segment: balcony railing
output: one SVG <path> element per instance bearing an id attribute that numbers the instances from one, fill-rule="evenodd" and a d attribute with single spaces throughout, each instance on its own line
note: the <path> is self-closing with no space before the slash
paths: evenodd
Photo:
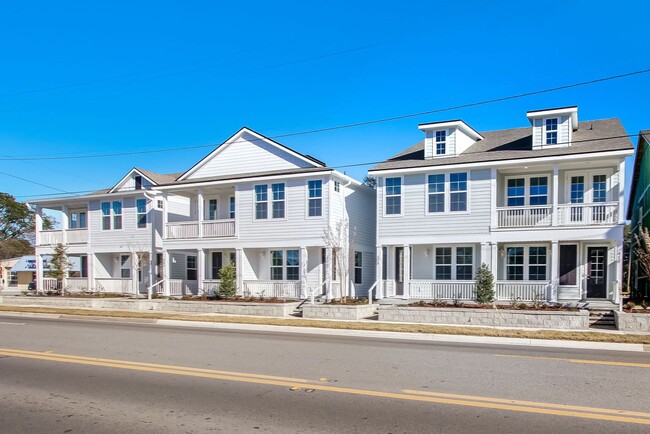
<path id="1" fill-rule="evenodd" d="M 512 207 L 498 208 L 497 211 L 498 221 L 498 227 L 502 228 L 523 227 L 551 226 L 552 222 L 552 206 L 530 206 L 528 207 Z"/>
<path id="2" fill-rule="evenodd" d="M 564 204 L 558 206 L 558 225 L 564 226 L 585 225 L 609 225 L 618 223 L 618 219 L 619 203 L 604 203 L 576 204 Z"/>
<path id="3" fill-rule="evenodd" d="M 171 279 L 169 285 L 170 291 L 170 295 L 173 296 L 194 295 L 198 295 L 198 282 L 195 280 L 191 280 Z"/>
<path id="4" fill-rule="evenodd" d="M 452 281 L 430 280 L 419 280 L 411 279 L 409 283 L 410 298 L 425 299 L 456 300 L 472 300 L 476 298 L 475 281 Z"/>
<path id="5" fill-rule="evenodd" d="M 44 230 L 39 232 L 39 245 L 55 245 L 63 242 L 64 236 L 64 231 L 60 230 Z M 81 229 L 69 229 L 65 231 L 67 242 L 67 244 L 83 244 L 88 242 L 88 231 L 85 227 Z"/>
<path id="6" fill-rule="evenodd" d="M 84 228 L 82 229 L 70 229 L 66 231 L 67 244 L 80 244 L 87 243 L 88 239 L 88 230 Z"/>
<path id="7" fill-rule="evenodd" d="M 59 230 L 49 230 L 45 231 L 39 231 L 39 245 L 55 245 L 63 242 L 63 231 Z"/>
<path id="8" fill-rule="evenodd" d="M 496 288 L 496 299 L 502 301 L 544 301 L 548 299 L 549 282 L 545 281 L 497 281 L 495 286 Z"/>
<path id="9" fill-rule="evenodd" d="M 219 220 L 203 221 L 203 232 L 202 236 L 205 238 L 210 238 L 231 237 L 235 235 L 235 219 L 231 219 L 227 220 Z M 168 223 L 166 239 L 194 239 L 199 238 L 199 222 L 196 221 L 192 222 L 182 222 Z"/>

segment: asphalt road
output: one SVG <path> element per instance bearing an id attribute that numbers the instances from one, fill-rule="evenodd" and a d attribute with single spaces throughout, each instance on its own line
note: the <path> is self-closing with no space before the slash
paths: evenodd
<path id="1" fill-rule="evenodd" d="M 140 323 L 15 317 L 0 315 L 0 433 L 123 433 L 242 432 L 321 433 L 354 432 L 397 433 L 474 432 L 483 433 L 650 432 L 650 353 L 604 352 L 507 346 L 454 344 L 277 333 L 171 327 Z"/>

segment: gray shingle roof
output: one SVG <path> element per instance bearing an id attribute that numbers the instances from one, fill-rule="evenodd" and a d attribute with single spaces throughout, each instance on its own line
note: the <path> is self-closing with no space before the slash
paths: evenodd
<path id="1" fill-rule="evenodd" d="M 532 150 L 532 127 L 518 128 L 483 132 L 484 139 L 475 143 L 459 156 L 424 160 L 424 141 L 421 141 L 372 168 L 371 171 L 439 166 L 520 159 L 559 156 L 620 150 L 632 150 L 633 146 L 627 134 L 618 118 L 579 122 L 579 129 L 573 132 L 572 143 L 570 147 L 555 148 L 536 150 Z"/>
<path id="2" fill-rule="evenodd" d="M 167 174 L 161 174 L 153 172 L 139 168 L 135 168 L 140 172 L 148 178 L 158 185 L 172 182 L 182 175 L 183 172 L 179 173 Z"/>
<path id="3" fill-rule="evenodd" d="M 282 169 L 278 170 L 255 172 L 235 174 L 211 177 L 198 178 L 188 179 L 180 181 L 173 180 L 164 184 L 158 184 L 162 186 L 190 184 L 199 183 L 221 181 L 259 177 L 265 176 L 286 175 L 315 172 L 333 171 L 333 169 L 326 167 L 312 167 L 310 168 Z"/>

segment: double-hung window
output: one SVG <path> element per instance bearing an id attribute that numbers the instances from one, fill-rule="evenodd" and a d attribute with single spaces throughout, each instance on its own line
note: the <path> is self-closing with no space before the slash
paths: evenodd
<path id="1" fill-rule="evenodd" d="M 79 215 L 78 226 L 80 228 L 85 228 L 87 227 L 86 212 L 79 212 L 78 217 Z"/>
<path id="2" fill-rule="evenodd" d="M 131 278 L 131 259 L 129 255 L 121 255 L 120 258 L 120 262 L 121 278 Z"/>
<path id="3" fill-rule="evenodd" d="M 102 220 L 102 230 L 122 229 L 122 203 L 119 201 L 111 202 L 101 202 Z"/>
<path id="4" fill-rule="evenodd" d="M 446 153 L 446 130 L 439 130 L 441 131 L 436 131 L 435 134 L 436 155 L 445 155 Z"/>
<path id="5" fill-rule="evenodd" d="M 506 248 L 506 280 L 518 280 L 543 281 L 547 280 L 547 247 L 543 246 L 511 246 Z"/>
<path id="6" fill-rule="evenodd" d="M 208 220 L 215 220 L 217 219 L 217 215 L 218 203 L 217 199 L 209 199 L 208 204 Z"/>
<path id="7" fill-rule="evenodd" d="M 69 227 L 70 229 L 74 229 L 78 228 L 79 223 L 78 220 L 78 215 L 76 212 L 72 212 L 70 216 Z"/>
<path id="8" fill-rule="evenodd" d="M 461 211 L 467 211 L 467 172 L 462 172 L 460 173 L 450 173 L 450 212 Z"/>
<path id="9" fill-rule="evenodd" d="M 236 215 L 236 206 L 235 197 L 233 196 L 232 195 L 229 199 L 229 217 L 230 219 L 234 219 Z"/>
<path id="10" fill-rule="evenodd" d="M 354 254 L 354 283 L 357 284 L 361 284 L 362 282 L 362 271 L 363 271 L 362 267 L 363 263 L 362 252 L 355 251 Z"/>
<path id="11" fill-rule="evenodd" d="M 435 262 L 434 267 L 436 280 L 473 280 L 473 248 L 470 246 L 462 246 L 457 247 L 435 247 Z"/>
<path id="12" fill-rule="evenodd" d="M 113 217 L 113 229 L 122 229 L 122 203 L 119 201 L 115 201 L 112 203 Z"/>
<path id="13" fill-rule="evenodd" d="M 268 185 L 255 185 L 255 219 L 268 219 Z"/>
<path id="14" fill-rule="evenodd" d="M 513 179 L 508 179 L 507 184 L 507 206 L 525 206 L 525 178 L 515 178 Z"/>
<path id="15" fill-rule="evenodd" d="M 545 120 L 545 144 L 550 145 L 558 143 L 558 118 L 549 118 Z"/>
<path id="16" fill-rule="evenodd" d="M 271 185 L 272 193 L 272 218 L 285 218 L 285 183 L 277 183 Z"/>
<path id="17" fill-rule="evenodd" d="M 547 176 L 535 176 L 531 177 L 525 177 L 511 178 L 507 179 L 506 195 L 507 207 L 526 206 L 524 205 L 536 206 L 547 205 L 549 202 L 549 181 Z"/>
<path id="18" fill-rule="evenodd" d="M 136 199 L 136 216 L 137 228 L 146 228 L 147 222 L 147 212 L 146 199 Z"/>
<path id="19" fill-rule="evenodd" d="M 548 205 L 548 177 L 530 177 L 529 194 L 529 202 L 531 206 L 538 205 Z"/>
<path id="20" fill-rule="evenodd" d="M 311 217 L 322 216 L 322 180 L 309 180 L 308 183 L 308 216 Z"/>
<path id="21" fill-rule="evenodd" d="M 401 214 L 401 177 L 395 177 L 393 178 L 385 178 L 385 194 L 386 206 L 385 210 L 386 214 L 391 215 Z"/>
<path id="22" fill-rule="evenodd" d="M 433 213 L 440 212 L 444 212 L 445 208 L 445 174 L 428 175 L 428 212 Z"/>
<path id="23" fill-rule="evenodd" d="M 188 255 L 186 258 L 186 272 L 187 280 L 197 280 L 197 257 L 192 255 Z"/>
<path id="24" fill-rule="evenodd" d="M 276 183 L 269 185 L 255 185 L 255 219 L 257 220 L 269 218 L 269 201 L 271 204 L 271 218 L 285 218 L 285 183 Z M 233 200 L 230 204 L 231 215 L 234 216 L 234 197 Z M 269 196 L 269 189 L 271 190 L 271 194 Z"/>
<path id="25" fill-rule="evenodd" d="M 271 260 L 270 275 L 272 280 L 299 280 L 300 276 L 300 259 L 299 250 L 272 250 L 270 253 Z"/>
<path id="26" fill-rule="evenodd" d="M 110 202 L 102 202 L 101 204 L 102 218 L 102 230 L 110 230 L 111 228 L 111 206 Z"/>

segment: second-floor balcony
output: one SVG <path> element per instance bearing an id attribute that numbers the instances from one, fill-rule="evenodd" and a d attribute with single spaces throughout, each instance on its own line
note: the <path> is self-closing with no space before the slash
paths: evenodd
<path id="1" fill-rule="evenodd" d="M 612 225 L 619 223 L 619 202 L 598 202 L 596 203 L 582 203 L 558 204 L 554 209 L 553 205 L 505 207 L 497 208 L 497 219 L 496 223 L 498 228 L 515 228 L 536 227 L 569 226 Z"/>
<path id="2" fill-rule="evenodd" d="M 194 221 L 167 223 L 166 239 L 187 239 L 210 238 L 214 238 L 235 237 L 235 219 L 226 219 L 222 220 L 206 220 L 202 222 Z"/>
<path id="3" fill-rule="evenodd" d="M 39 236 L 38 245 L 43 245 L 43 246 L 60 244 L 84 244 L 88 242 L 88 231 L 85 227 L 80 229 L 53 230 L 45 230 L 39 232 Z"/>

